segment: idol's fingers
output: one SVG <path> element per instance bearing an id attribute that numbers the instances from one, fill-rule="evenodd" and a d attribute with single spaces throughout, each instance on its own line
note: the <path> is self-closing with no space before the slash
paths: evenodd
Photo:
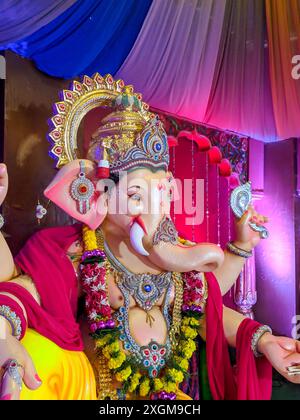
<path id="1" fill-rule="evenodd" d="M 29 389 L 34 390 L 38 388 L 42 385 L 42 381 L 39 376 L 37 372 L 33 362 L 30 356 L 25 349 L 24 362 L 24 375 L 23 379 L 25 384 Z"/>
<path id="2" fill-rule="evenodd" d="M 249 205 L 248 210 L 251 214 L 251 216 L 250 221 L 258 225 L 261 225 L 268 222 L 269 221 L 268 217 L 260 214 L 256 211 L 252 205 Z"/>
<path id="3" fill-rule="evenodd" d="M 300 353 L 296 352 L 286 358 L 285 361 L 284 371 L 283 376 L 291 382 L 296 384 L 300 384 Z"/>
<path id="4" fill-rule="evenodd" d="M 4 367 L 4 371 L 1 383 L 2 383 L 0 396 L 0 400 L 17 400 L 20 398 L 20 394 L 22 387 L 23 382 L 29 389 L 34 390 L 41 386 L 42 382 L 37 373 L 34 365 L 31 358 L 24 348 L 23 356 L 24 356 L 22 364 L 16 360 L 12 359 L 7 362 Z"/>
<path id="5" fill-rule="evenodd" d="M 16 360 L 12 360 L 7 363 L 2 378 L 1 385 L 1 389 L 0 400 L 20 400 L 20 394 L 22 387 L 23 377 L 24 373 L 24 369 Z"/>
<path id="6" fill-rule="evenodd" d="M 8 187 L 8 178 L 7 169 L 5 164 L 0 164 L 0 205 L 2 204 L 6 196 Z"/>
<path id="7" fill-rule="evenodd" d="M 250 222 L 251 218 L 251 215 L 249 211 L 245 211 L 241 218 L 239 218 L 241 219 L 237 221 L 238 225 L 246 225 Z"/>
<path id="8" fill-rule="evenodd" d="M 7 168 L 5 164 L 0 164 L 0 188 L 4 188 L 7 189 L 8 185 L 8 177 Z"/>

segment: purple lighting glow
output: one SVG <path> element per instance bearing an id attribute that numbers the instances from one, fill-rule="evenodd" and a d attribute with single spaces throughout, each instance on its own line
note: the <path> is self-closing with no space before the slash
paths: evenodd
<path id="1" fill-rule="evenodd" d="M 290 336 L 292 328 L 292 319 L 296 313 L 296 288 L 295 222 L 295 215 L 294 196 L 295 192 L 294 141 L 290 140 L 281 143 L 274 143 L 265 146 L 265 174 L 264 197 L 257 205 L 258 211 L 270 217 L 268 227 L 270 234 L 269 239 L 261 242 L 256 253 L 258 302 L 255 311 L 256 318 L 261 322 L 268 324 L 278 333 Z"/>

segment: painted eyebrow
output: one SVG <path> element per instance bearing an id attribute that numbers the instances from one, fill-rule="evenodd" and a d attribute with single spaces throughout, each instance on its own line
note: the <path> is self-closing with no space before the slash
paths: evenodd
<path id="1" fill-rule="evenodd" d="M 127 191 L 131 189 L 135 189 L 133 188 L 140 190 L 141 188 L 141 187 L 137 185 L 133 185 L 129 187 L 128 187 Z"/>

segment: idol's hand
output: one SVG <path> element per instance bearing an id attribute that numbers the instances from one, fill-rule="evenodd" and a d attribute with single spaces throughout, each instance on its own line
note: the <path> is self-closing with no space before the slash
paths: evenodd
<path id="1" fill-rule="evenodd" d="M 266 356 L 269 361 L 276 370 L 284 377 L 289 381 L 296 384 L 300 384 L 300 374 L 292 376 L 288 375 L 287 368 L 293 366 L 300 366 L 300 341 L 295 340 L 287 337 L 276 337 L 269 333 L 265 333 L 261 338 L 258 343 L 258 351 Z"/>
<path id="2" fill-rule="evenodd" d="M 235 237 L 234 244 L 238 247 L 245 250 L 250 251 L 257 246 L 261 239 L 259 233 L 255 231 L 249 226 L 249 222 L 252 222 L 258 225 L 262 225 L 268 222 L 268 217 L 258 214 L 252 206 L 249 206 L 247 211 L 243 215 L 240 219 L 236 219 L 235 224 L 236 235 Z"/>
<path id="3" fill-rule="evenodd" d="M 6 196 L 8 188 L 8 176 L 7 169 L 5 164 L 1 163 L 0 166 L 0 206 L 1 206 Z"/>
<path id="4" fill-rule="evenodd" d="M 38 376 L 31 358 L 23 346 L 8 330 L 11 327 L 5 327 L 7 321 L 4 318 L 0 317 L 0 390 L 1 388 L 0 396 L 0 400 L 18 400 L 20 397 L 20 389 L 16 381 L 11 377 L 6 368 L 9 362 L 10 361 L 15 360 L 20 367 L 17 367 L 17 373 L 21 378 L 27 387 L 32 390 L 36 389 L 41 385 L 41 381 Z"/>

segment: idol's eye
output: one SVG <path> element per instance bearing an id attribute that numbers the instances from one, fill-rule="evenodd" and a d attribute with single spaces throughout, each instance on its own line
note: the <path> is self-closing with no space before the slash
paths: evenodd
<path id="1" fill-rule="evenodd" d="M 140 200 L 141 202 L 141 196 L 138 194 L 131 194 L 133 195 L 129 195 L 129 199 L 130 198 L 134 200 L 139 202 Z"/>
<path id="2" fill-rule="evenodd" d="M 127 191 L 128 196 L 131 200 L 132 199 L 137 202 L 140 202 L 142 197 L 140 193 L 141 191 L 141 187 L 138 185 L 134 185 L 130 187 L 129 187 Z"/>

